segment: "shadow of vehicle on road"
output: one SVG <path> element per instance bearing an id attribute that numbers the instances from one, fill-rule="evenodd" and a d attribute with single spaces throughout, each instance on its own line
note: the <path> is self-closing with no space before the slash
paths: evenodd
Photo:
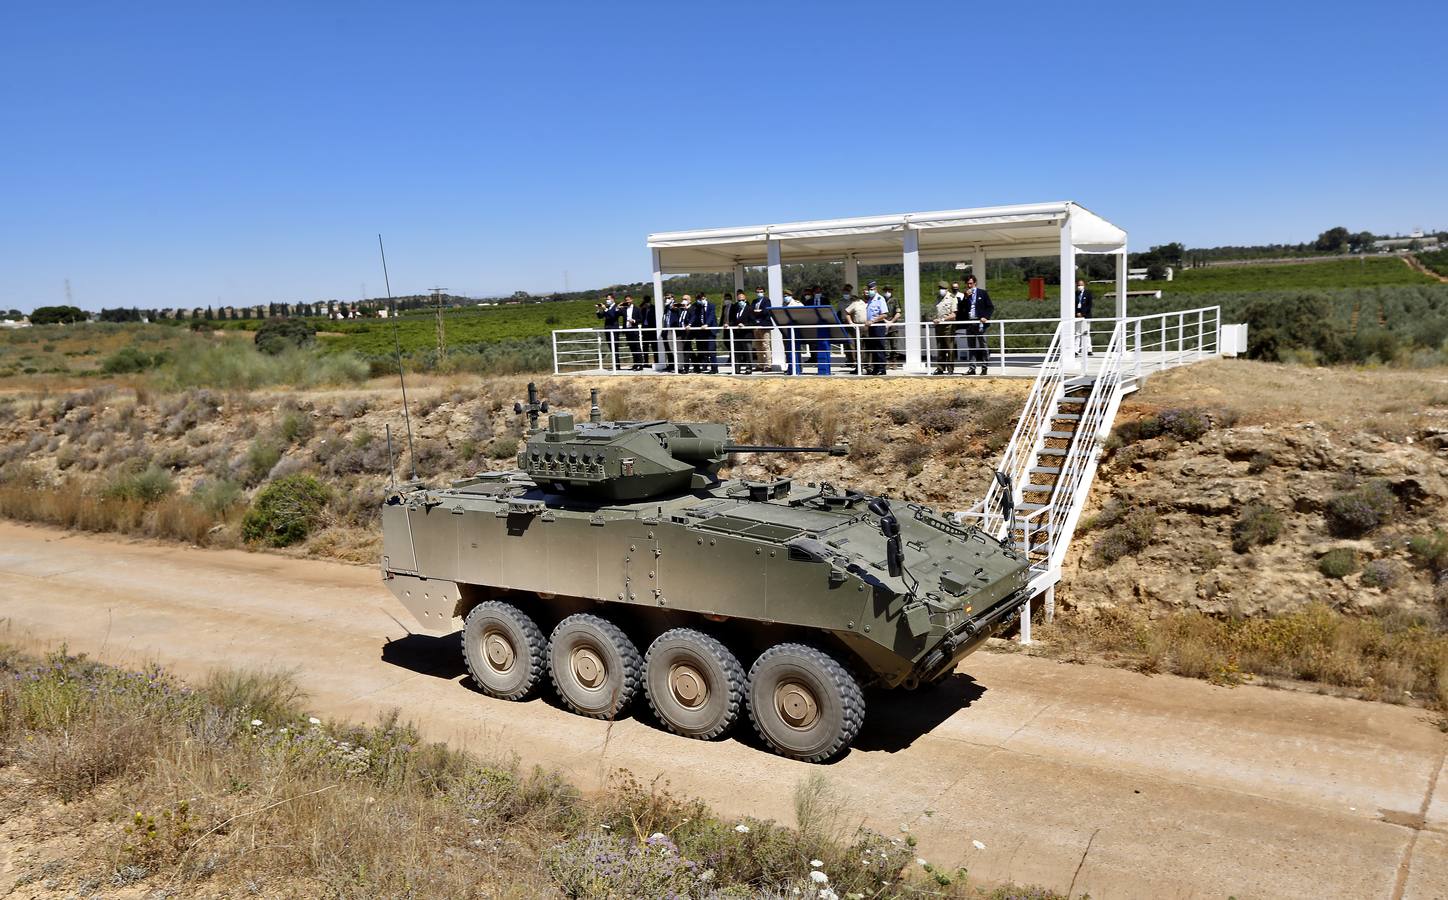
<path id="1" fill-rule="evenodd" d="M 853 750 L 864 752 L 897 752 L 907 748 L 956 712 L 968 707 L 984 694 L 986 689 L 967 674 L 957 672 L 934 687 L 911 692 L 872 690 L 866 694 L 867 713 L 865 724 L 853 745 Z M 381 645 L 381 659 L 386 663 L 423 675 L 456 682 L 477 694 L 483 694 L 467 675 L 460 650 L 460 634 L 442 636 L 412 633 Z M 747 713 L 741 712 L 740 718 L 725 741 L 738 743 L 763 752 L 770 752 L 748 720 Z M 651 710 L 646 699 L 639 695 L 624 718 L 631 718 L 660 730 L 666 730 Z M 549 684 L 545 684 L 527 704 L 542 703 L 562 711 L 568 711 Z M 835 760 L 847 758 L 848 752 Z"/>
<path id="2" fill-rule="evenodd" d="M 959 711 L 967 708 L 984 695 L 987 689 L 970 676 L 962 672 L 955 672 L 935 686 L 911 691 L 900 689 L 890 691 L 880 690 L 866 691 L 867 716 L 863 728 L 853 743 L 855 749 L 864 752 L 897 752 L 905 749 Z"/>

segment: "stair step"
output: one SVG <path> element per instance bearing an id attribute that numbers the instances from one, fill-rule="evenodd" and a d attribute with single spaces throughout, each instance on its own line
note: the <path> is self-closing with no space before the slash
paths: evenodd
<path id="1" fill-rule="evenodd" d="M 1073 421 L 1078 421 L 1082 418 L 1080 414 L 1070 413 L 1053 413 L 1052 418 L 1056 420 Z"/>
<path id="2" fill-rule="evenodd" d="M 1046 432 L 1044 436 L 1047 438 L 1062 439 L 1066 439 L 1074 437 L 1076 433 L 1072 431 L 1051 430 Z"/>
<path id="3" fill-rule="evenodd" d="M 1038 451 L 1038 455 L 1057 456 L 1061 456 L 1063 457 L 1067 455 L 1067 450 L 1056 448 L 1043 448 Z"/>
<path id="4" fill-rule="evenodd" d="M 1033 503 L 1029 502 L 1021 502 L 1015 506 L 1019 510 L 1034 511 L 1046 508 L 1046 504 Z"/>
<path id="5" fill-rule="evenodd" d="M 1043 466 L 1034 466 L 1027 470 L 1031 474 L 1041 474 L 1058 475 L 1061 471 L 1059 467 Z"/>
<path id="6" fill-rule="evenodd" d="M 1087 398 L 1083 397 L 1063 396 L 1058 401 L 1058 403 L 1085 404 Z"/>
<path id="7" fill-rule="evenodd" d="M 1023 487 L 1023 493 L 1048 493 L 1055 488 L 1051 485 L 1028 484 Z"/>

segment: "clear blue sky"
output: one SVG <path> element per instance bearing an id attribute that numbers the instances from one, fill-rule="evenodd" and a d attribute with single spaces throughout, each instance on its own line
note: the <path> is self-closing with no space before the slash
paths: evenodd
<path id="1" fill-rule="evenodd" d="M 1330 225 L 1379 231 L 1448 227 L 1448 14 L 1443 3 L 965 3 L 452 3 L 11 3 L 0 9 L 0 308 L 63 302 L 69 278 L 77 305 L 173 306 L 375 296 L 383 293 L 374 235 L 385 234 L 396 294 L 441 285 L 469 295 L 562 289 L 647 278 L 647 231 L 1072 198 L 1128 229 L 1135 247 L 1178 239 L 1190 245 L 1308 240 Z"/>

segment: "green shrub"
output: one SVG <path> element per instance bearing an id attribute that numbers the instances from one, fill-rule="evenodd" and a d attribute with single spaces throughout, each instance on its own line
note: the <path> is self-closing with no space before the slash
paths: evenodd
<path id="1" fill-rule="evenodd" d="M 501 437 L 494 440 L 488 448 L 489 455 L 494 459 L 506 459 L 516 457 L 518 450 L 518 439 L 511 437 Z"/>
<path id="2" fill-rule="evenodd" d="M 1347 537 L 1357 537 L 1373 531 L 1389 519 L 1396 507 L 1396 499 L 1385 481 L 1375 480 L 1335 495 L 1328 500 L 1325 513 L 1329 530 L 1335 535 Z"/>
<path id="3" fill-rule="evenodd" d="M 242 537 L 249 542 L 258 542 L 277 547 L 288 546 L 305 539 L 318 524 L 329 495 L 324 486 L 311 476 L 298 474 L 279 479 L 258 493 L 242 521 Z"/>
<path id="4" fill-rule="evenodd" d="M 1096 514 L 1082 521 L 1081 526 L 1083 531 L 1097 530 L 1109 528 L 1118 524 L 1130 512 L 1130 507 L 1118 499 L 1112 498 L 1106 502 Z"/>
<path id="5" fill-rule="evenodd" d="M 279 433 L 286 444 L 292 444 L 305 443 L 314 434 L 314 426 L 311 418 L 305 411 L 298 409 L 290 409 L 284 413 L 278 426 Z"/>
<path id="6" fill-rule="evenodd" d="M 1118 445 L 1128 445 L 1144 440 L 1160 436 L 1163 432 L 1162 424 L 1156 416 L 1147 416 L 1139 419 L 1121 423 L 1113 430 L 1113 436 L 1117 439 Z"/>
<path id="7" fill-rule="evenodd" d="M 1162 429 L 1183 442 L 1192 442 L 1197 440 L 1209 430 L 1211 426 L 1209 421 L 1201 410 L 1188 408 L 1189 409 L 1168 409 L 1159 414 L 1158 419 Z"/>
<path id="8" fill-rule="evenodd" d="M 160 386 L 170 388 L 207 387 L 240 390 L 250 390 L 275 385 L 309 388 L 327 385 L 356 384 L 369 376 L 367 364 L 352 353 L 327 353 L 315 347 L 285 349 L 275 354 L 263 353 L 243 342 L 232 339 L 192 338 L 154 377 Z"/>
<path id="9" fill-rule="evenodd" d="M 105 374 L 123 374 L 147 371 L 165 363 L 166 357 L 163 351 L 153 354 L 128 346 L 107 357 L 101 364 L 101 371 Z"/>
<path id="10" fill-rule="evenodd" d="M 227 479 L 212 479 L 208 478 L 197 483 L 192 491 L 192 497 L 201 507 L 214 517 L 220 517 L 240 503 L 242 496 L 241 486 Z"/>
<path id="11" fill-rule="evenodd" d="M 1255 502 L 1247 504 L 1232 529 L 1232 549 L 1239 553 L 1248 552 L 1253 546 L 1269 544 L 1275 541 L 1281 533 L 1282 525 L 1281 515 L 1274 509 L 1264 504 Z"/>
<path id="12" fill-rule="evenodd" d="M 1248 474 L 1259 474 L 1265 471 L 1275 463 L 1275 457 L 1269 451 L 1259 451 L 1252 456 L 1249 460 L 1247 470 Z"/>
<path id="13" fill-rule="evenodd" d="M 1385 590 L 1391 588 L 1399 581 L 1401 574 L 1398 564 L 1391 560 L 1381 559 L 1369 562 L 1364 568 L 1361 581 L 1364 586 L 1381 588 Z"/>
<path id="14" fill-rule="evenodd" d="M 143 471 L 120 474 L 114 478 L 103 488 L 103 496 L 109 499 L 133 500 L 148 504 L 156 502 L 174 491 L 174 482 L 169 472 L 152 464 Z"/>
<path id="15" fill-rule="evenodd" d="M 1108 529 L 1096 543 L 1094 551 L 1099 558 L 1108 563 L 1116 561 L 1128 555 L 1135 555 L 1149 546 L 1152 540 L 1156 523 L 1156 515 L 1150 510 L 1143 509 L 1132 511 L 1124 515 L 1119 523 Z"/>
<path id="16" fill-rule="evenodd" d="M 255 345 L 258 350 L 271 355 L 277 355 L 286 350 L 312 346 L 316 341 L 316 327 L 306 320 L 299 318 L 275 318 L 265 321 L 258 329 L 254 338 Z"/>
<path id="17" fill-rule="evenodd" d="M 1328 362 L 1337 362 L 1342 356 L 1342 336 L 1332 316 L 1332 306 L 1328 299 L 1318 295 L 1300 294 L 1292 297 L 1263 299 L 1248 304 L 1243 312 L 1248 326 L 1248 358 L 1272 361 L 1285 361 L 1291 348 L 1308 348 L 1319 354 Z"/>
<path id="18" fill-rule="evenodd" d="M 1448 532 L 1436 529 L 1432 535 L 1416 536 L 1409 540 L 1409 552 L 1415 562 L 1428 570 L 1436 576 L 1448 575 Z"/>
<path id="19" fill-rule="evenodd" d="M 222 669 L 211 672 L 202 684 L 200 691 L 207 701 L 227 711 L 233 711 L 247 718 L 259 718 L 268 723 L 283 723 L 300 717 L 302 711 L 300 705 L 306 694 L 296 682 L 292 673 L 280 671 L 257 671 L 237 669 Z"/>
<path id="20" fill-rule="evenodd" d="M 254 485 L 263 480 L 280 459 L 282 451 L 275 440 L 268 436 L 259 436 L 249 445 L 245 461 L 247 483 Z"/>
<path id="21" fill-rule="evenodd" d="M 1343 547 L 1330 550 L 1321 557 L 1318 562 L 1318 571 L 1327 578 L 1340 579 L 1358 570 L 1358 564 L 1356 552 L 1352 549 Z"/>

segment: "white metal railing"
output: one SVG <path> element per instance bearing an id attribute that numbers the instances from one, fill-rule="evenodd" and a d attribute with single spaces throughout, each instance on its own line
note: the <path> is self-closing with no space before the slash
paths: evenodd
<path id="1" fill-rule="evenodd" d="M 1048 618 L 1052 610 L 1052 588 L 1059 579 L 1062 564 L 1091 485 L 1106 440 L 1129 381 L 1138 375 L 1143 346 L 1161 349 L 1153 334 L 1169 335 L 1174 325 L 1179 343 L 1185 333 L 1185 317 L 1169 314 L 1113 321 L 1105 352 L 1090 368 L 1090 377 L 1068 380 L 1060 359 L 1060 340 L 1083 340 L 1090 326 L 1063 322 L 1037 378 L 997 471 L 1007 476 L 1007 481 L 993 480 L 984 498 L 960 517 L 973 520 L 987 533 L 1017 545 L 1031 562 L 1030 594 L 1046 592 Z M 1061 401 L 1068 389 L 1090 387 L 1082 403 L 1071 406 L 1076 425 L 1063 456 L 1055 457 L 1057 470 L 1045 504 L 1008 520 L 1000 505 L 1007 486 L 1012 490 L 1013 505 L 1021 499 L 1034 467 L 1039 464 L 1046 436 L 1061 411 Z M 1190 349 L 1198 358 L 1209 352 L 1201 332 L 1208 318 L 1204 311 L 1195 331 L 1199 339 Z M 1030 642 L 1029 603 L 1022 610 L 1021 640 Z M 1171 363 L 1153 355 L 1150 368 L 1167 368 Z"/>
<path id="2" fill-rule="evenodd" d="M 1095 473 L 1096 466 L 1124 392 L 1124 372 L 1125 322 L 1117 322 L 1100 367 L 1096 372 L 1086 401 L 1082 406 L 1079 419 L 1056 478 L 1050 501 L 1042 512 L 1049 510 L 1045 520 L 1045 534 L 1049 549 L 1042 573 L 1049 574 L 1059 571 Z"/>
<path id="3" fill-rule="evenodd" d="M 1005 485 L 994 479 L 976 508 L 982 530 L 998 539 L 1005 537 L 1009 524 L 1002 507 L 1006 491 L 1010 490 L 1012 507 L 1019 503 L 1024 485 L 1028 482 L 1029 472 L 1043 444 L 1064 385 L 1064 375 L 1061 362 L 1061 341 L 1072 326 L 1058 321 L 1057 331 L 1047 349 L 1038 374 L 997 470 L 1007 477 Z"/>
<path id="4" fill-rule="evenodd" d="M 793 374 L 865 374 L 871 370 L 903 371 L 907 328 L 905 322 L 885 323 L 882 335 L 863 325 L 685 328 L 632 330 L 564 329 L 551 333 L 555 374 L 627 372 L 637 366 L 651 370 L 683 366 L 732 375 L 748 370 Z M 1117 325 L 1125 325 L 1124 361 L 1132 377 L 1219 355 L 1220 307 L 1203 308 L 1143 316 L 1075 320 L 1070 336 L 1075 364 L 1066 374 L 1091 374 L 1100 364 L 1101 348 L 1108 346 Z M 1061 323 L 1059 317 L 990 320 L 978 337 L 970 332 L 974 322 L 919 323 L 923 362 L 926 373 L 953 369 L 958 374 L 973 366 L 995 375 L 1035 375 L 1048 358 Z M 821 336 L 826 330 L 847 340 L 827 340 Z"/>

